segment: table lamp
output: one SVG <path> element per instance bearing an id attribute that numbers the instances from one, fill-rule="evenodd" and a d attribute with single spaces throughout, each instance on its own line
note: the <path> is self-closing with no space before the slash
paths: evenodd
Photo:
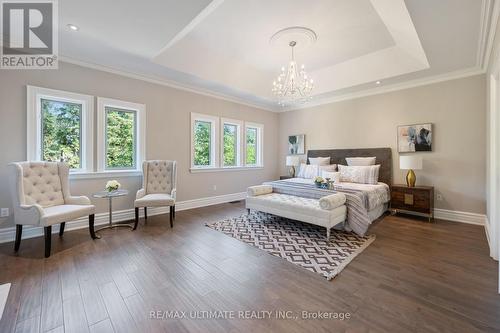
<path id="1" fill-rule="evenodd" d="M 289 169 L 289 173 L 290 177 L 294 178 L 295 176 L 295 167 L 300 165 L 300 157 L 296 155 L 292 155 L 290 156 L 286 156 L 286 166 L 290 167 Z"/>
<path id="2" fill-rule="evenodd" d="M 405 156 L 400 156 L 400 169 L 404 170 L 408 170 L 408 172 L 406 176 L 406 182 L 408 187 L 415 187 L 416 180 L 416 176 L 413 170 L 421 170 L 422 168 L 422 157 L 420 156 L 412 156 L 409 155 Z"/>

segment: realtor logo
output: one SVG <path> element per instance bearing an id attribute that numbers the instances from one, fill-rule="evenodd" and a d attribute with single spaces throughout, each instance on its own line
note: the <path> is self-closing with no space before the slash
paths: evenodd
<path id="1" fill-rule="evenodd" d="M 57 69 L 57 53 L 58 49 L 57 32 L 57 0 L 32 0 L 29 2 L 17 0 L 1 0 L 1 9 L 0 16 L 2 20 L 1 29 L 2 44 L 1 55 L 0 68 L 5 69 Z"/>

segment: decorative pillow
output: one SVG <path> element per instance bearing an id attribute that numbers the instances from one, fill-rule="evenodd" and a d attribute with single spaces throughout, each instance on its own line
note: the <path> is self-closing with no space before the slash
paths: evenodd
<path id="1" fill-rule="evenodd" d="M 316 177 L 319 173 L 319 166 L 317 165 L 308 165 L 304 163 L 300 164 L 300 168 L 299 172 L 297 176 L 298 178 L 302 178 L 311 179 Z"/>
<path id="2" fill-rule="evenodd" d="M 315 158 L 309 158 L 309 161 L 310 165 L 330 165 L 330 157 L 319 157 Z"/>
<path id="3" fill-rule="evenodd" d="M 372 184 L 374 185 L 378 183 L 378 179 L 379 175 L 380 165 L 366 166 L 349 166 L 339 165 L 340 179 L 341 182 L 348 182 L 366 184 Z"/>
<path id="4" fill-rule="evenodd" d="M 347 161 L 348 166 L 368 166 L 375 165 L 376 161 L 376 157 L 352 157 L 350 158 L 346 158 L 346 163 Z"/>
<path id="5" fill-rule="evenodd" d="M 322 178 L 329 178 L 335 183 L 339 183 L 340 181 L 340 172 L 336 172 L 322 171 L 322 175 L 321 173 Z"/>
<path id="6" fill-rule="evenodd" d="M 320 175 L 322 171 L 334 172 L 337 171 L 337 166 L 336 164 L 333 164 L 329 165 L 320 165 L 319 167 Z"/>

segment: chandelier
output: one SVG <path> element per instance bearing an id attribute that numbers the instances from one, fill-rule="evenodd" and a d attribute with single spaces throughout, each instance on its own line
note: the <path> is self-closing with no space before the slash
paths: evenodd
<path id="1" fill-rule="evenodd" d="M 314 86 L 313 79 L 309 78 L 305 70 L 305 66 L 303 64 L 299 69 L 294 57 L 294 48 L 297 44 L 296 41 L 290 41 L 289 45 L 291 48 L 291 59 L 286 70 L 284 66 L 281 69 L 281 73 L 273 83 L 272 93 L 277 97 L 279 105 L 284 106 L 292 104 L 305 102 L 311 98 L 310 94 Z"/>

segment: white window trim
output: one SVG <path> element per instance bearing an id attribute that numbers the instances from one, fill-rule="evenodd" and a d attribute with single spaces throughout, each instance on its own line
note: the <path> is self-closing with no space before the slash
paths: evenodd
<path id="1" fill-rule="evenodd" d="M 220 133 L 219 135 L 220 122 L 218 117 L 214 116 L 191 112 L 191 123 L 190 127 L 191 137 L 191 170 L 209 169 L 213 169 L 218 168 L 220 159 Z M 194 166 L 194 142 L 195 138 L 194 129 L 195 122 L 196 120 L 209 122 L 212 124 L 211 129 L 211 138 L 212 142 L 210 155 L 211 157 L 211 164 L 208 166 Z"/>
<path id="2" fill-rule="evenodd" d="M 250 122 L 245 122 L 244 133 L 244 166 L 248 168 L 254 167 L 258 168 L 262 168 L 264 165 L 263 153 L 264 139 L 264 125 L 262 124 Z M 246 163 L 247 144 L 246 135 L 248 128 L 257 128 L 257 163 L 251 165 Z"/>
<path id="3" fill-rule="evenodd" d="M 243 143 L 242 133 L 244 125 L 243 121 L 227 118 L 221 118 L 220 145 L 221 146 L 220 153 L 220 162 L 221 160 L 220 168 L 227 169 L 231 169 L 238 168 L 244 166 L 243 153 L 244 146 Z M 237 127 L 236 133 L 237 137 L 236 166 L 224 166 L 224 124 L 233 125 Z"/>
<path id="4" fill-rule="evenodd" d="M 93 168 L 93 140 L 94 134 L 93 129 L 94 107 L 94 98 L 93 96 L 33 86 L 27 85 L 27 160 L 38 161 L 42 161 L 41 150 L 41 139 L 42 135 L 41 122 L 41 99 L 48 99 L 65 102 L 77 103 L 82 105 L 81 128 L 81 169 L 71 169 L 70 173 L 92 172 Z"/>
<path id="5" fill-rule="evenodd" d="M 97 97 L 97 174 L 105 174 L 109 175 L 113 174 L 120 175 L 134 175 L 142 170 L 142 163 L 145 159 L 146 153 L 146 106 L 142 104 L 130 102 L 114 99 L 101 97 Z M 120 109 L 128 110 L 136 112 L 136 131 L 137 141 L 136 145 L 135 168 L 115 169 L 106 169 L 106 132 L 106 115 L 105 108 L 107 107 L 114 107 Z"/>

